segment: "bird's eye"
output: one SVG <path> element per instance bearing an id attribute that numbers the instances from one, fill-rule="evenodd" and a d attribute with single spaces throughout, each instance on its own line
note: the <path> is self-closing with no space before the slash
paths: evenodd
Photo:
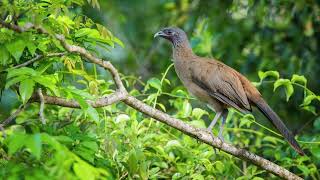
<path id="1" fill-rule="evenodd" d="M 167 33 L 169 35 L 171 35 L 173 32 L 170 30 L 168 30 Z"/>

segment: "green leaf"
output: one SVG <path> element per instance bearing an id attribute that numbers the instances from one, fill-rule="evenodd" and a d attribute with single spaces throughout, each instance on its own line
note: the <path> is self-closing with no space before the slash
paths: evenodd
<path id="1" fill-rule="evenodd" d="M 42 39 L 39 43 L 37 47 L 39 50 L 45 53 L 47 51 L 49 42 L 52 42 L 44 39 Z"/>
<path id="2" fill-rule="evenodd" d="M 164 105 L 160 103 L 157 103 L 158 106 L 165 112 L 166 112 L 166 109 Z"/>
<path id="3" fill-rule="evenodd" d="M 272 142 L 270 143 L 277 144 L 277 141 L 278 139 L 274 137 L 270 136 L 265 136 L 263 139 L 263 141 Z"/>
<path id="4" fill-rule="evenodd" d="M 75 141 L 73 139 L 68 136 L 60 135 L 58 136 L 54 136 L 54 140 L 55 139 L 60 142 L 62 143 L 69 144 L 73 143 Z"/>
<path id="5" fill-rule="evenodd" d="M 177 147 L 182 147 L 181 143 L 177 140 L 170 140 L 170 142 L 169 140 L 165 146 L 166 148 Z"/>
<path id="6" fill-rule="evenodd" d="M 320 147 L 318 146 L 312 146 L 310 149 L 311 153 L 318 159 L 320 159 Z"/>
<path id="7" fill-rule="evenodd" d="M 303 104 L 300 106 L 306 106 L 310 104 L 313 100 L 318 99 L 320 102 L 320 96 L 317 96 L 313 94 L 312 95 L 308 95 L 308 96 L 304 98 Z"/>
<path id="8" fill-rule="evenodd" d="M 13 85 L 14 84 L 15 84 L 28 78 L 28 76 L 22 75 L 20 76 L 18 76 L 11 79 L 6 82 L 5 87 L 6 89 Z"/>
<path id="9" fill-rule="evenodd" d="M 114 36 L 112 40 L 116 43 L 123 48 L 124 48 L 124 43 L 119 39 L 115 37 Z"/>
<path id="10" fill-rule="evenodd" d="M 265 180 L 263 178 L 259 177 L 255 177 L 251 180 Z"/>
<path id="11" fill-rule="evenodd" d="M 120 115 L 116 116 L 115 122 L 118 123 L 124 122 L 130 120 L 130 117 L 128 115 L 124 114 L 118 114 Z"/>
<path id="12" fill-rule="evenodd" d="M 34 69 L 26 67 L 20 67 L 22 68 L 14 69 L 10 69 L 8 70 L 7 79 L 11 78 L 15 76 L 26 75 L 34 76 L 38 74 L 37 73 Z"/>
<path id="13" fill-rule="evenodd" d="M 260 81 L 264 80 L 265 78 L 271 76 L 272 77 L 276 77 L 274 78 L 279 79 L 280 76 L 278 72 L 276 71 L 268 71 L 264 72 L 260 71 L 259 70 L 258 75 L 260 79 Z"/>
<path id="14" fill-rule="evenodd" d="M 314 122 L 313 124 L 316 130 L 320 130 L 320 117 L 318 117 Z"/>
<path id="15" fill-rule="evenodd" d="M 159 79 L 155 78 L 152 78 L 148 80 L 147 83 L 152 87 L 158 90 L 161 90 L 161 81 Z"/>
<path id="16" fill-rule="evenodd" d="M 33 76 L 32 79 L 36 82 L 50 89 L 55 95 L 59 96 L 59 94 L 60 94 L 57 86 L 56 85 L 57 82 L 54 76 Z"/>
<path id="17" fill-rule="evenodd" d="M 278 79 L 274 84 L 274 92 L 278 87 L 283 86 L 284 86 L 286 91 L 286 100 L 288 101 L 292 94 L 293 94 L 294 90 L 293 86 L 290 80 L 286 79 Z"/>
<path id="18" fill-rule="evenodd" d="M 296 166 L 299 168 L 297 169 L 299 169 L 303 172 L 304 176 L 308 176 L 308 175 L 310 172 L 309 168 L 307 166 L 301 165 Z"/>
<path id="19" fill-rule="evenodd" d="M 30 99 L 30 98 L 33 92 L 35 83 L 34 82 L 32 79 L 26 79 L 22 81 L 21 82 L 19 88 L 19 92 L 22 100 L 24 104 L 25 103 Z"/>
<path id="20" fill-rule="evenodd" d="M 15 58 L 16 62 L 19 62 L 21 56 L 26 46 L 26 43 L 21 39 L 16 39 L 6 44 L 6 47 L 7 49 L 14 58 Z"/>
<path id="21" fill-rule="evenodd" d="M 37 48 L 33 41 L 27 41 L 26 44 L 26 46 L 28 50 L 32 56 L 35 55 L 35 52 Z"/>
<path id="22" fill-rule="evenodd" d="M 83 110 L 88 110 L 86 109 L 90 106 L 89 105 L 80 95 L 73 93 L 72 92 L 72 97 L 78 102 L 80 106 Z"/>
<path id="23" fill-rule="evenodd" d="M 8 139 L 9 143 L 8 144 L 8 154 L 11 155 L 18 151 L 20 149 L 24 146 L 26 141 L 25 141 L 27 138 L 25 134 L 17 133 L 13 135 L 11 135 Z"/>
<path id="24" fill-rule="evenodd" d="M 77 146 L 75 150 L 74 151 L 76 154 L 80 156 L 87 161 L 91 162 L 89 163 L 94 163 L 95 156 L 95 152 L 94 152 L 91 150 L 82 146 Z"/>
<path id="25" fill-rule="evenodd" d="M 169 85 L 171 85 L 170 80 L 169 80 L 165 78 L 164 81 L 165 82 Z"/>
<path id="26" fill-rule="evenodd" d="M 75 37 L 79 37 L 86 36 L 92 33 L 93 33 L 94 30 L 89 28 L 83 28 L 81 29 L 76 31 L 75 36 Z"/>
<path id="27" fill-rule="evenodd" d="M 99 147 L 97 143 L 98 142 L 92 141 L 83 141 L 85 142 L 81 142 L 81 145 L 95 152 L 98 151 Z"/>
<path id="28" fill-rule="evenodd" d="M 10 55 L 6 48 L 4 47 L 6 46 L 1 46 L 0 44 L 0 63 L 1 65 L 5 65 L 9 63 L 8 61 L 10 57 Z"/>
<path id="29" fill-rule="evenodd" d="M 95 176 L 93 172 L 83 163 L 76 163 L 73 165 L 73 169 L 77 177 L 82 180 L 94 180 L 95 178 Z"/>
<path id="30" fill-rule="evenodd" d="M 94 100 L 94 96 L 91 94 L 83 90 L 78 89 L 73 86 L 69 86 L 69 87 L 63 89 L 64 91 L 68 91 L 70 93 L 74 95 L 77 95 L 81 97 L 82 98 L 84 98 Z"/>
<path id="31" fill-rule="evenodd" d="M 253 122 L 251 122 L 253 121 L 248 119 L 248 118 L 242 117 L 244 118 L 241 118 L 239 126 L 240 127 L 247 126 L 245 127 L 249 128 Z"/>
<path id="32" fill-rule="evenodd" d="M 111 32 L 105 27 L 104 26 L 97 23 L 96 24 L 97 28 L 101 36 L 106 39 L 111 39 L 113 36 Z"/>
<path id="33" fill-rule="evenodd" d="M 224 164 L 220 161 L 216 161 L 215 163 L 215 167 L 218 171 L 219 173 L 223 173 L 224 169 Z"/>
<path id="34" fill-rule="evenodd" d="M 199 108 L 196 108 L 192 110 L 192 115 L 195 119 L 199 120 L 203 115 L 208 115 L 208 112 Z"/>
<path id="35" fill-rule="evenodd" d="M 291 84 L 287 84 L 286 87 L 286 101 L 289 101 L 289 99 L 293 93 L 294 91 L 293 85 L 290 83 Z"/>
<path id="36" fill-rule="evenodd" d="M 86 110 L 86 111 L 88 114 L 91 120 L 96 121 L 94 122 L 99 122 L 99 115 L 96 109 L 89 105 L 87 109 Z"/>
<path id="37" fill-rule="evenodd" d="M 183 102 L 182 111 L 182 118 L 186 118 L 189 117 L 192 111 L 192 107 L 190 103 L 186 100 Z"/>
<path id="38" fill-rule="evenodd" d="M 136 152 L 134 149 L 130 151 L 128 160 L 127 162 L 131 172 L 133 173 L 137 172 L 138 166 L 138 161 L 136 153 Z"/>
<path id="39" fill-rule="evenodd" d="M 204 180 L 205 179 L 204 176 L 198 173 L 195 173 L 191 175 L 192 180 Z"/>
<path id="40" fill-rule="evenodd" d="M 60 24 L 64 26 L 66 31 L 68 31 L 68 29 L 73 29 L 74 24 L 75 25 L 74 21 L 71 20 L 69 16 L 58 16 L 56 19 Z"/>
<path id="41" fill-rule="evenodd" d="M 302 109 L 312 113 L 312 114 L 317 115 L 316 108 L 313 106 L 303 106 Z"/>
<path id="42" fill-rule="evenodd" d="M 29 135 L 25 142 L 26 147 L 30 149 L 31 154 L 33 154 L 38 160 L 40 159 L 42 147 L 41 136 L 38 132 L 37 134 L 31 135 Z"/>
<path id="43" fill-rule="evenodd" d="M 45 71 L 55 62 L 51 61 L 49 62 L 48 62 L 44 64 L 41 65 L 35 69 L 37 72 L 37 73 L 41 74 L 45 72 Z"/>
<path id="44" fill-rule="evenodd" d="M 302 75 L 298 75 L 294 74 L 292 77 L 291 82 L 294 83 L 299 82 L 303 84 L 304 85 L 308 84 L 307 83 L 307 79 Z"/>
<path id="45" fill-rule="evenodd" d="M 198 128 L 206 128 L 206 126 L 204 122 L 205 121 L 199 120 L 194 120 L 190 122 L 190 126 L 191 125 Z"/>

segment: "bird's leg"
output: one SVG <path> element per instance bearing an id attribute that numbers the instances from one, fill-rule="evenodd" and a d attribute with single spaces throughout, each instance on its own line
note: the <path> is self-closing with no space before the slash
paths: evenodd
<path id="1" fill-rule="evenodd" d="M 217 121 L 220 117 L 222 113 L 223 112 L 217 112 L 214 118 L 210 124 L 207 129 L 212 132 L 212 128 L 213 128 Z"/>
<path id="2" fill-rule="evenodd" d="M 214 118 L 211 122 L 207 129 L 207 130 L 210 134 L 212 138 L 212 141 L 214 139 L 214 135 L 213 134 L 212 129 L 216 123 L 217 121 L 220 117 L 222 113 L 223 112 L 217 112 Z M 217 149 L 213 148 L 215 153 L 216 155 L 216 150 Z"/>
<path id="3" fill-rule="evenodd" d="M 222 121 L 219 129 L 218 138 L 223 142 L 224 142 L 224 138 L 223 138 L 222 134 L 224 127 L 228 114 L 228 110 L 224 110 L 222 113 Z"/>
<path id="4" fill-rule="evenodd" d="M 212 137 L 213 140 L 214 138 L 214 136 L 212 132 L 212 128 L 213 128 L 217 121 L 220 117 L 222 113 L 223 112 L 217 112 L 214 118 L 210 124 L 207 129 L 208 132 L 209 130 L 209 132 Z"/>

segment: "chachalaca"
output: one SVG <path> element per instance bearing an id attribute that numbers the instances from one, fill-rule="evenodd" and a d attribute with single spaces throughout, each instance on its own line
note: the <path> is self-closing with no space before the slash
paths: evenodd
<path id="1" fill-rule="evenodd" d="M 188 40 L 186 33 L 181 29 L 173 27 L 169 27 L 161 30 L 154 35 L 154 37 L 161 37 L 167 39 L 172 43 L 173 51 L 173 58 L 175 70 L 180 79 L 189 92 L 200 100 L 206 103 L 215 110 L 216 114 L 208 128 L 209 131 L 212 135 L 212 128 L 220 117 L 223 117 L 218 136 L 223 142 L 222 133 L 228 113 L 228 108 L 230 107 L 234 108 L 243 113 L 250 113 L 252 110 L 252 106 L 256 106 L 272 123 L 279 131 L 289 143 L 300 155 L 304 155 L 304 153 L 292 134 L 287 128 L 280 118 L 270 107 L 262 97 L 258 90 L 255 88 L 249 80 L 237 71 L 221 62 L 216 60 L 198 56 L 194 54 Z"/>

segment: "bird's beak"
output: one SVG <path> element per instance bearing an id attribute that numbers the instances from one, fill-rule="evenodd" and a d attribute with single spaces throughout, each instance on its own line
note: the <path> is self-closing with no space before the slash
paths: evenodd
<path id="1" fill-rule="evenodd" d="M 154 38 L 159 37 L 157 36 L 163 37 L 167 35 L 163 32 L 161 31 L 160 31 L 154 34 Z"/>

